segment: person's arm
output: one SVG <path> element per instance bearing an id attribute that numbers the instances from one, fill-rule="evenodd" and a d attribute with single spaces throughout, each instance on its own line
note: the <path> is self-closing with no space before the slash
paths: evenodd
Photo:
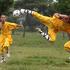
<path id="1" fill-rule="evenodd" d="M 14 29 L 23 28 L 23 25 L 18 24 L 14 23 L 9 23 L 8 26 L 10 29 Z"/>
<path id="2" fill-rule="evenodd" d="M 23 28 L 24 26 L 20 24 L 19 24 L 15 27 L 18 28 Z"/>

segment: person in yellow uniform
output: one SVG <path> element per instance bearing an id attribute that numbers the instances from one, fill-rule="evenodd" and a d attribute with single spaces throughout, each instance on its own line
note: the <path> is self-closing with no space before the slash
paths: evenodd
<path id="1" fill-rule="evenodd" d="M 1 62 L 0 60 L 1 63 L 5 61 L 5 56 L 9 57 L 10 55 L 8 51 L 9 51 L 9 48 L 13 41 L 12 38 L 11 33 L 12 35 L 11 31 L 14 29 L 18 29 L 16 28 L 22 27 L 22 25 L 19 25 L 15 23 L 7 22 L 6 20 L 6 16 L 5 15 L 1 15 L 1 16 L 0 20 L 1 18 L 0 26 L 1 31 L 0 40 L 0 53 L 2 57 L 1 58 Z"/>
<path id="2" fill-rule="evenodd" d="M 40 29 L 38 29 L 44 37 L 50 41 L 54 42 L 56 40 L 56 36 L 58 32 L 65 32 L 70 33 L 70 16 L 62 15 L 57 13 L 55 14 L 51 17 L 45 16 L 35 11 L 30 10 L 26 9 L 23 9 L 19 10 L 14 10 L 13 12 L 13 16 L 19 16 L 26 13 L 27 15 L 27 13 L 30 14 L 38 20 L 43 24 L 48 27 L 48 35 L 45 34 L 45 37 L 44 34 Z M 70 52 L 70 41 L 66 42 L 68 43 L 64 43 L 66 44 L 64 46 L 65 50 Z M 63 18 L 62 20 L 62 17 L 65 17 L 65 19 Z M 66 20 L 67 18 L 67 22 Z"/>

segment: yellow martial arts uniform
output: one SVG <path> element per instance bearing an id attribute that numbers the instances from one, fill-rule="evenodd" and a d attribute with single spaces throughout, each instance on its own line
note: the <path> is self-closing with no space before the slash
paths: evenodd
<path id="1" fill-rule="evenodd" d="M 18 15 L 16 13 L 18 13 L 20 15 L 24 14 L 25 12 L 26 14 L 28 13 L 31 14 L 33 17 L 37 18 L 37 20 L 39 20 L 43 24 L 48 27 L 48 34 L 50 38 L 49 41 L 51 41 L 54 42 L 56 40 L 56 34 L 57 34 L 57 32 L 63 31 L 62 32 L 67 32 L 67 33 L 70 33 L 70 23 L 68 22 L 63 21 L 63 20 L 59 19 L 59 16 L 58 17 L 55 17 L 56 14 L 54 16 L 51 17 L 48 17 L 48 16 L 44 16 L 38 13 L 39 12 L 32 11 L 27 9 L 15 10 L 13 13 L 13 14 L 15 16 L 15 15 Z M 69 50 L 70 51 L 70 41 L 67 42 L 64 46 L 66 50 Z M 19 12 L 21 12 L 20 14 Z M 20 11 L 18 12 L 18 11 Z M 46 38 L 48 38 L 46 37 Z"/>
<path id="2" fill-rule="evenodd" d="M 6 47 L 10 47 L 11 43 L 12 45 L 12 40 L 11 31 L 12 29 L 16 29 L 17 28 L 17 24 L 9 22 L 5 22 L 1 30 L 0 41 L 0 52 L 4 51 L 5 46 Z"/>
<path id="3" fill-rule="evenodd" d="M 50 41 L 55 41 L 56 40 L 56 36 L 57 32 L 63 31 L 69 33 L 70 31 L 70 23 L 66 23 L 63 21 L 59 19 L 54 16 L 52 17 L 44 16 L 40 14 L 37 12 L 33 11 L 32 16 L 36 18 L 41 22 L 43 22 L 41 23 L 48 27 L 48 34 L 50 37 Z M 69 51 L 70 51 L 70 42 L 69 40 L 66 44 L 65 42 L 64 48 Z"/>

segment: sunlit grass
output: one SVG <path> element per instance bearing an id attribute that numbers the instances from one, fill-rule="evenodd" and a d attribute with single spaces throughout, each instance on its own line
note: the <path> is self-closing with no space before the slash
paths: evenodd
<path id="1" fill-rule="evenodd" d="M 67 42 L 68 39 L 67 36 L 63 39 L 62 34 L 58 34 L 58 35 L 57 39 L 55 43 L 50 43 L 42 37 L 41 36 L 40 34 L 36 32 L 31 32 L 33 33 L 26 32 L 26 35 L 23 39 L 22 34 L 21 32 L 19 35 L 13 35 L 13 40 L 14 38 L 13 45 L 11 47 L 11 56 L 7 61 L 6 63 L 0 64 L 0 70 L 70 70 L 70 63 L 66 62 L 67 58 L 70 56 L 69 52 L 68 54 L 64 49 L 64 46 L 63 46 L 65 42 Z"/>

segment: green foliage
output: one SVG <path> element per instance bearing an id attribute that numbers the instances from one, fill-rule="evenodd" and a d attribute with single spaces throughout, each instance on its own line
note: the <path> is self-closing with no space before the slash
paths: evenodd
<path id="1" fill-rule="evenodd" d="M 47 4 L 45 3 L 48 1 L 44 0 L 18 0 L 17 2 L 16 0 L 14 7 L 17 8 L 32 8 L 39 7 L 41 5 Z"/>
<path id="2" fill-rule="evenodd" d="M 58 12 L 65 14 L 69 14 L 70 16 L 70 0 L 58 0 L 58 3 L 55 4 L 55 7 Z"/>
<path id="3" fill-rule="evenodd" d="M 49 15 L 50 14 L 53 12 L 52 10 L 51 7 L 48 7 L 49 4 L 51 4 L 53 2 L 53 0 L 17 0 L 17 1 L 15 1 L 14 8 L 16 8 L 16 9 L 20 9 L 20 8 L 32 9 L 32 10 L 35 9 L 37 11 L 41 12 L 43 14 L 47 15 L 47 14 Z M 50 9 L 50 10 L 49 9 Z M 48 11 L 49 10 L 49 11 Z"/>
<path id="4" fill-rule="evenodd" d="M 14 0 L 0 0 L 0 14 L 7 13 L 9 11 L 10 7 L 12 7 Z"/>
<path id="5" fill-rule="evenodd" d="M 15 2 L 15 4 L 14 4 L 14 8 L 28 8 L 29 9 L 37 8 L 38 10 L 40 10 L 40 13 L 41 11 L 45 14 L 46 13 L 47 15 L 53 15 L 53 13 L 55 13 L 55 12 L 63 13 L 63 14 L 67 14 L 70 15 L 70 0 L 56 0 L 57 2 L 55 2 L 53 3 L 53 0 L 19 0 Z M 41 10 L 40 10 L 41 9 Z"/>

